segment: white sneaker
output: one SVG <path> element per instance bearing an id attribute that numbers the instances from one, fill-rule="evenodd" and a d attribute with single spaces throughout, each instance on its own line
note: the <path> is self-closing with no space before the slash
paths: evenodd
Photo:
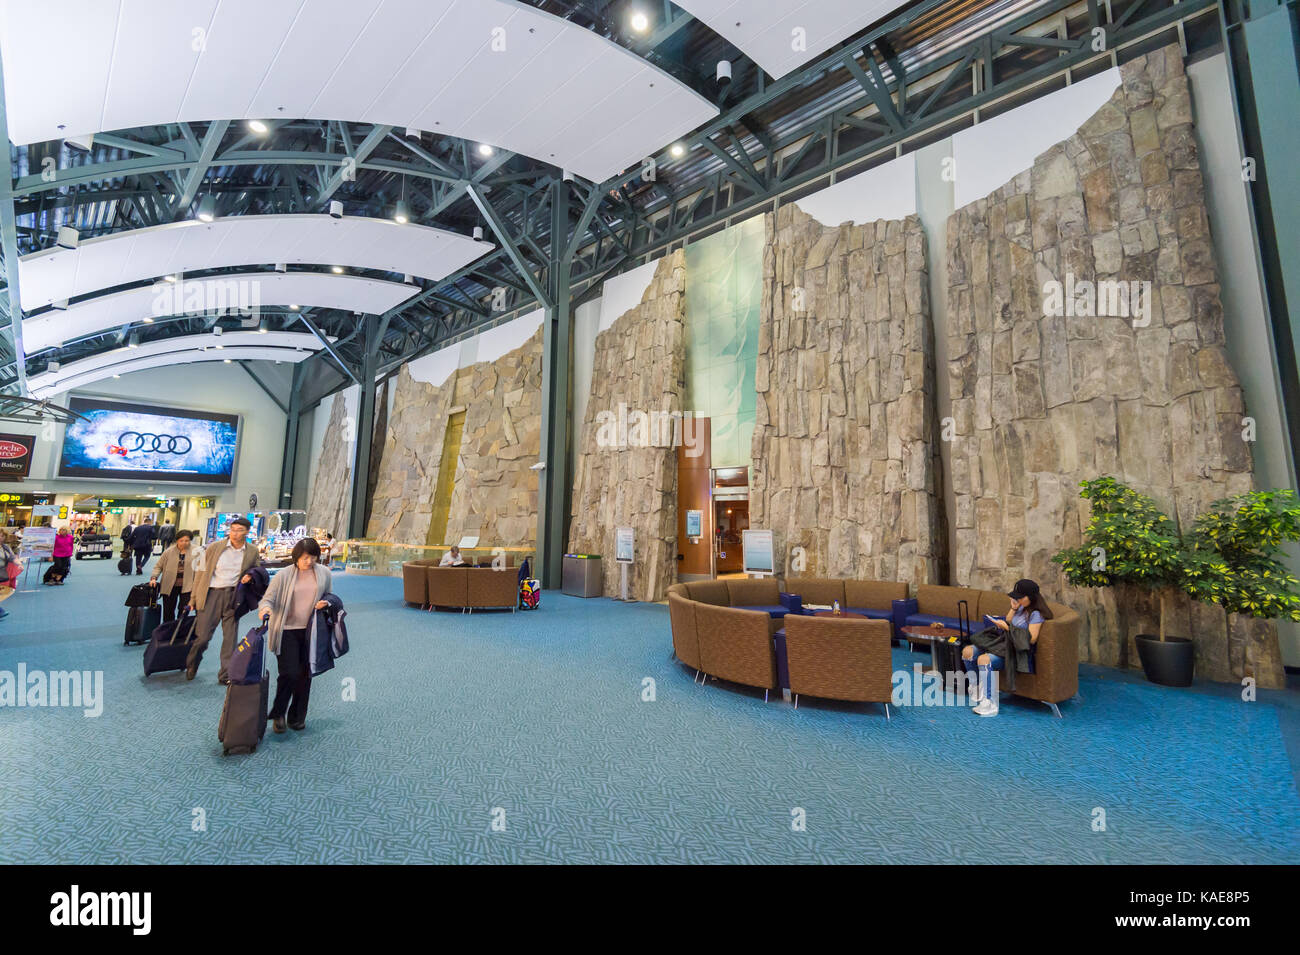
<path id="1" fill-rule="evenodd" d="M 984 699 L 974 708 L 974 712 L 981 717 L 989 717 L 998 715 L 999 708 L 997 704 L 988 699 Z"/>
<path id="2" fill-rule="evenodd" d="M 974 686 L 969 692 L 967 698 L 970 706 L 976 706 L 983 702 L 984 698 L 978 681 L 977 680 Z"/>

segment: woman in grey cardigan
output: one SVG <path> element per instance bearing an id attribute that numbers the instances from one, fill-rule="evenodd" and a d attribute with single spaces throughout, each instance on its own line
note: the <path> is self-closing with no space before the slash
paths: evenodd
<path id="1" fill-rule="evenodd" d="M 289 726 L 296 730 L 304 729 L 310 689 L 310 676 L 307 631 L 313 612 L 326 606 L 323 596 L 330 591 L 332 579 L 329 569 L 319 564 L 320 548 L 313 538 L 304 538 L 295 545 L 291 555 L 293 563 L 276 573 L 259 605 L 259 616 L 268 626 L 266 639 L 268 649 L 277 655 L 278 673 L 276 696 L 269 715 L 276 733 L 285 733 L 286 713 Z"/>

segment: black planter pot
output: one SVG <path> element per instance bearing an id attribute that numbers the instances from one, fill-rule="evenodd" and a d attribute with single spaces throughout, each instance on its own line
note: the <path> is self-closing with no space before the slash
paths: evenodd
<path id="1" fill-rule="evenodd" d="M 1135 637 L 1139 656 L 1146 678 L 1151 682 L 1165 686 L 1186 687 L 1192 685 L 1194 668 L 1194 646 L 1190 639 L 1179 637 L 1168 637 L 1162 642 L 1158 635 L 1140 634 Z"/>

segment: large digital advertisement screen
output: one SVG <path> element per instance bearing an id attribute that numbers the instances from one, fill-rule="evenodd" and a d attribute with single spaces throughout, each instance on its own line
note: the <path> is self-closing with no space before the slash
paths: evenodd
<path id="1" fill-rule="evenodd" d="M 59 476 L 123 480 L 189 481 L 218 484 L 232 484 L 239 439 L 239 415 L 129 403 L 73 395 L 69 400 L 69 409 L 86 417 L 66 426 L 58 472 Z"/>

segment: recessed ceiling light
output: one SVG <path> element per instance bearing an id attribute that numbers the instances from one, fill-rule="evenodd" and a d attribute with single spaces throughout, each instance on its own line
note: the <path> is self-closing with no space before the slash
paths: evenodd
<path id="1" fill-rule="evenodd" d="M 645 32 L 649 26 L 649 20 L 647 16 L 643 11 L 638 10 L 632 13 L 630 22 L 633 30 L 639 33 Z"/>
<path id="2" fill-rule="evenodd" d="M 336 274 L 342 274 L 344 270 L 339 266 L 332 266 L 331 271 Z"/>
<path id="3" fill-rule="evenodd" d="M 681 158 L 685 153 L 685 148 L 683 144 L 679 143 L 675 143 L 670 148 L 670 154 L 675 158 Z"/>
<path id="4" fill-rule="evenodd" d="M 253 132 L 259 134 L 264 134 L 268 132 L 269 127 L 261 120 L 254 119 L 247 122 L 248 128 Z"/>
<path id="5" fill-rule="evenodd" d="M 493 147 L 485 143 L 483 143 L 478 146 L 478 152 L 481 156 L 488 157 L 492 156 L 494 152 Z"/>

